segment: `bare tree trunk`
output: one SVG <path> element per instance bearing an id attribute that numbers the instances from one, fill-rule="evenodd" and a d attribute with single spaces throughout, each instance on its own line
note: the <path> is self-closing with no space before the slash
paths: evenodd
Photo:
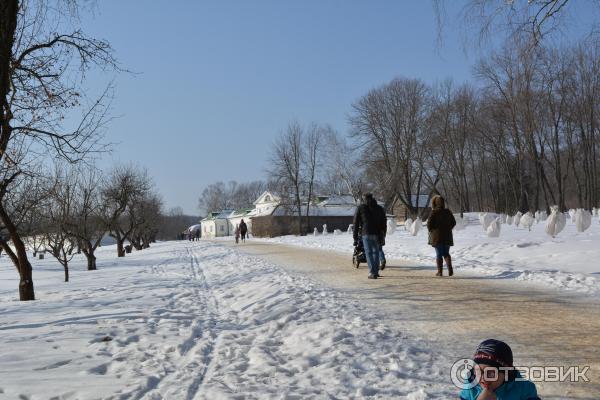
<path id="1" fill-rule="evenodd" d="M 118 257 L 125 257 L 124 240 L 119 238 L 118 240 L 117 238 L 117 251 Z"/>
<path id="2" fill-rule="evenodd" d="M 93 270 L 97 270 L 96 263 L 96 259 L 95 255 L 84 247 L 82 250 L 83 254 L 86 256 L 87 262 L 87 270 L 89 271 Z M 91 244 L 86 244 L 86 246 L 90 245 L 91 248 Z"/>

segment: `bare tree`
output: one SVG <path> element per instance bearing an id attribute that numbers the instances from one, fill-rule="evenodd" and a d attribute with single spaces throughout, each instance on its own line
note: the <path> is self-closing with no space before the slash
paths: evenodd
<path id="1" fill-rule="evenodd" d="M 529 45 L 534 47 L 540 44 L 546 36 L 550 36 L 554 33 L 559 31 L 569 23 L 566 17 L 575 6 L 576 1 L 566 0 L 469 0 L 460 13 L 466 27 L 475 29 L 478 33 L 479 43 L 487 42 L 490 37 L 500 31 L 504 32 L 509 38 L 525 37 L 529 38 Z M 432 0 L 438 29 L 438 41 L 441 41 L 444 22 L 447 17 L 444 0 Z M 596 0 L 589 0 L 588 3 L 595 3 L 596 6 L 600 6 L 600 2 Z"/>
<path id="2" fill-rule="evenodd" d="M 324 165 L 323 166 L 325 179 L 324 186 L 328 188 L 331 193 L 352 195 L 355 201 L 360 201 L 362 194 L 365 190 L 365 179 L 364 164 L 357 148 L 348 143 L 346 139 L 333 130 L 329 130 L 324 133 L 322 140 L 324 141 L 323 152 Z"/>
<path id="3" fill-rule="evenodd" d="M 323 128 L 314 123 L 308 127 L 308 128 L 304 138 L 302 159 L 304 175 L 304 185 L 306 189 L 306 231 L 308 232 L 311 226 L 310 221 L 310 208 L 314 193 L 315 184 L 317 177 L 317 171 L 320 166 L 321 158 L 321 150 L 322 136 L 324 136 L 325 132 L 332 129 L 328 127 Z"/>
<path id="4" fill-rule="evenodd" d="M 303 165 L 302 158 L 303 151 L 302 147 L 303 133 L 303 129 L 299 122 L 293 120 L 288 126 L 284 132 L 283 131 L 274 144 L 271 156 L 271 162 L 272 168 L 270 172 L 272 177 L 281 187 L 280 193 L 281 193 L 284 206 L 289 208 L 298 216 L 298 235 L 302 234 L 303 219 L 302 216 L 302 186 L 303 182 L 302 169 Z"/>
<path id="5" fill-rule="evenodd" d="M 230 209 L 234 207 L 233 202 L 233 196 L 238 185 L 237 181 L 231 181 L 226 184 L 220 181 L 207 186 L 203 191 L 198 202 L 198 207 L 206 212 L 219 211 L 225 209 Z"/>
<path id="6" fill-rule="evenodd" d="M 56 181 L 51 183 L 52 187 L 48 189 L 51 195 L 45 203 L 42 214 L 46 220 L 45 227 L 44 240 L 46 247 L 46 251 L 50 252 L 57 261 L 63 266 L 65 283 L 69 281 L 69 263 L 74 256 L 73 251 L 77 242 L 71 230 L 72 221 L 76 219 L 75 210 L 75 206 L 77 186 L 77 179 L 73 171 L 64 170 L 58 169 L 56 176 Z"/>
<path id="7" fill-rule="evenodd" d="M 198 208 L 206 212 L 217 211 L 228 209 L 236 209 L 250 207 L 255 200 L 266 190 L 267 184 L 263 181 L 258 180 L 246 183 L 239 183 L 235 181 L 230 181 L 226 184 L 220 181 L 211 184 L 206 187 L 199 198 L 198 204 Z"/>
<path id="8" fill-rule="evenodd" d="M 432 174 L 437 174 L 436 169 L 430 170 L 426 164 L 429 129 L 427 125 L 432 103 L 430 89 L 421 80 L 407 79 L 395 79 L 389 83 L 371 91 L 353 104 L 353 111 L 350 121 L 353 127 L 353 136 L 357 141 L 363 152 L 363 159 L 367 166 L 367 174 L 376 185 L 387 206 L 399 201 L 405 205 L 413 217 L 418 214 L 418 204 L 413 200 L 423 194 L 428 194 L 432 190 L 431 183 L 437 180 Z"/>
<path id="9" fill-rule="evenodd" d="M 118 166 L 113 169 L 110 174 L 102 189 L 102 200 L 104 204 L 104 217 L 105 225 L 110 234 L 117 242 L 117 251 L 118 257 L 125 257 L 125 252 L 124 243 L 131 240 L 131 236 L 134 231 L 142 221 L 138 217 L 138 203 L 148 194 L 151 189 L 151 182 L 146 171 L 130 165 L 131 166 Z"/>
<path id="10" fill-rule="evenodd" d="M 95 251 L 101 244 L 102 240 L 106 234 L 106 227 L 102 218 L 104 206 L 101 197 L 101 177 L 100 173 L 97 169 L 93 168 L 81 168 L 76 170 L 77 177 L 75 191 L 74 195 L 73 218 L 66 221 L 70 234 L 76 238 L 81 250 L 87 259 L 87 270 L 97 270 Z"/>
<path id="11" fill-rule="evenodd" d="M 159 229 L 159 225 L 161 221 L 162 207 L 162 201 L 158 195 L 154 193 L 149 192 L 145 194 L 132 205 L 131 209 L 130 218 L 135 219 L 134 228 L 130 236 L 132 244 L 136 250 L 141 250 L 150 247 L 150 243 L 154 242 Z"/>
<path id="12" fill-rule="evenodd" d="M 0 2 L 0 218 L 13 245 L 10 256 L 20 276 L 19 290 L 20 300 L 34 300 L 35 296 L 31 268 L 22 238 L 6 207 L 5 197 L 20 176 L 30 174 L 35 160 L 60 157 L 76 163 L 92 152 L 101 150 L 101 130 L 106 122 L 110 89 L 94 100 L 86 100 L 81 89 L 85 73 L 93 67 L 118 69 L 110 45 L 106 42 L 88 37 L 77 26 L 77 1 L 33 0 L 27 1 L 7 0 Z M 71 125 L 66 123 L 76 112 L 80 112 L 81 117 L 78 123 Z"/>

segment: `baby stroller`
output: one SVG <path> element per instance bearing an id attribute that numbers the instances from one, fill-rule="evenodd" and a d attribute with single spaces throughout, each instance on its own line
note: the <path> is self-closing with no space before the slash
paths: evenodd
<path id="1" fill-rule="evenodd" d="M 353 264 L 355 268 L 359 268 L 360 264 L 367 262 L 362 239 L 360 236 L 358 242 L 354 247 L 353 258 Z M 380 249 L 380 258 L 379 269 L 381 270 L 385 269 L 386 265 L 386 260 L 382 249 Z"/>
<path id="2" fill-rule="evenodd" d="M 352 260 L 355 267 L 355 268 L 359 268 L 360 264 L 363 263 L 367 262 L 362 239 L 360 237 L 356 246 L 354 246 L 353 258 Z"/>

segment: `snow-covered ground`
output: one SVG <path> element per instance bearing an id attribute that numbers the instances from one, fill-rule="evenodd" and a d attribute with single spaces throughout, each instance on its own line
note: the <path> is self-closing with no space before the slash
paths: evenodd
<path id="1" fill-rule="evenodd" d="M 450 248 L 454 266 L 458 273 L 484 274 L 500 278 L 509 278 L 528 281 L 556 288 L 573 290 L 589 295 L 600 296 L 600 224 L 596 216 L 590 228 L 581 234 L 577 232 L 575 224 L 569 219 L 564 230 L 554 239 L 544 232 L 545 222 L 532 225 L 531 231 L 512 225 L 502 224 L 500 238 L 491 238 L 486 235 L 476 215 L 472 214 L 466 216 L 470 221 L 466 229 L 454 232 L 455 247 Z M 424 226 L 417 236 L 413 236 L 400 225 L 394 234 L 388 235 L 384 249 L 387 258 L 411 260 L 434 266 L 435 250 L 427 244 L 427 230 Z M 345 232 L 337 235 L 333 234 L 301 237 L 287 236 L 270 239 L 260 239 L 279 243 L 331 250 L 352 254 L 352 237 Z"/>
<path id="2" fill-rule="evenodd" d="M 450 384 L 449 369 L 453 361 L 426 342 L 390 328 L 372 316 L 359 304 L 306 278 L 289 275 L 281 268 L 217 243 L 184 241 L 160 243 L 149 249 L 116 259 L 114 245 L 99 249 L 97 271 L 85 271 L 85 260 L 80 256 L 72 263 L 71 282 L 64 284 L 61 266 L 51 259 L 33 261 L 37 301 L 17 302 L 17 274 L 5 256 L 0 261 L 0 399 L 262 399 L 355 398 L 444 399 L 455 397 L 456 389 Z M 318 244 L 339 248 L 348 237 L 333 237 L 315 239 Z M 397 234 L 392 241 L 404 242 L 405 235 Z"/>

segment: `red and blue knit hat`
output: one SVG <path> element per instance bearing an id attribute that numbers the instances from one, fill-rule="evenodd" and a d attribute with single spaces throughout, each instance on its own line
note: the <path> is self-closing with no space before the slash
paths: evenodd
<path id="1" fill-rule="evenodd" d="M 510 346 L 503 342 L 495 339 L 487 339 L 480 343 L 475 352 L 473 359 L 476 363 L 481 364 L 489 365 L 497 368 L 502 367 L 513 367 L 513 355 Z"/>

